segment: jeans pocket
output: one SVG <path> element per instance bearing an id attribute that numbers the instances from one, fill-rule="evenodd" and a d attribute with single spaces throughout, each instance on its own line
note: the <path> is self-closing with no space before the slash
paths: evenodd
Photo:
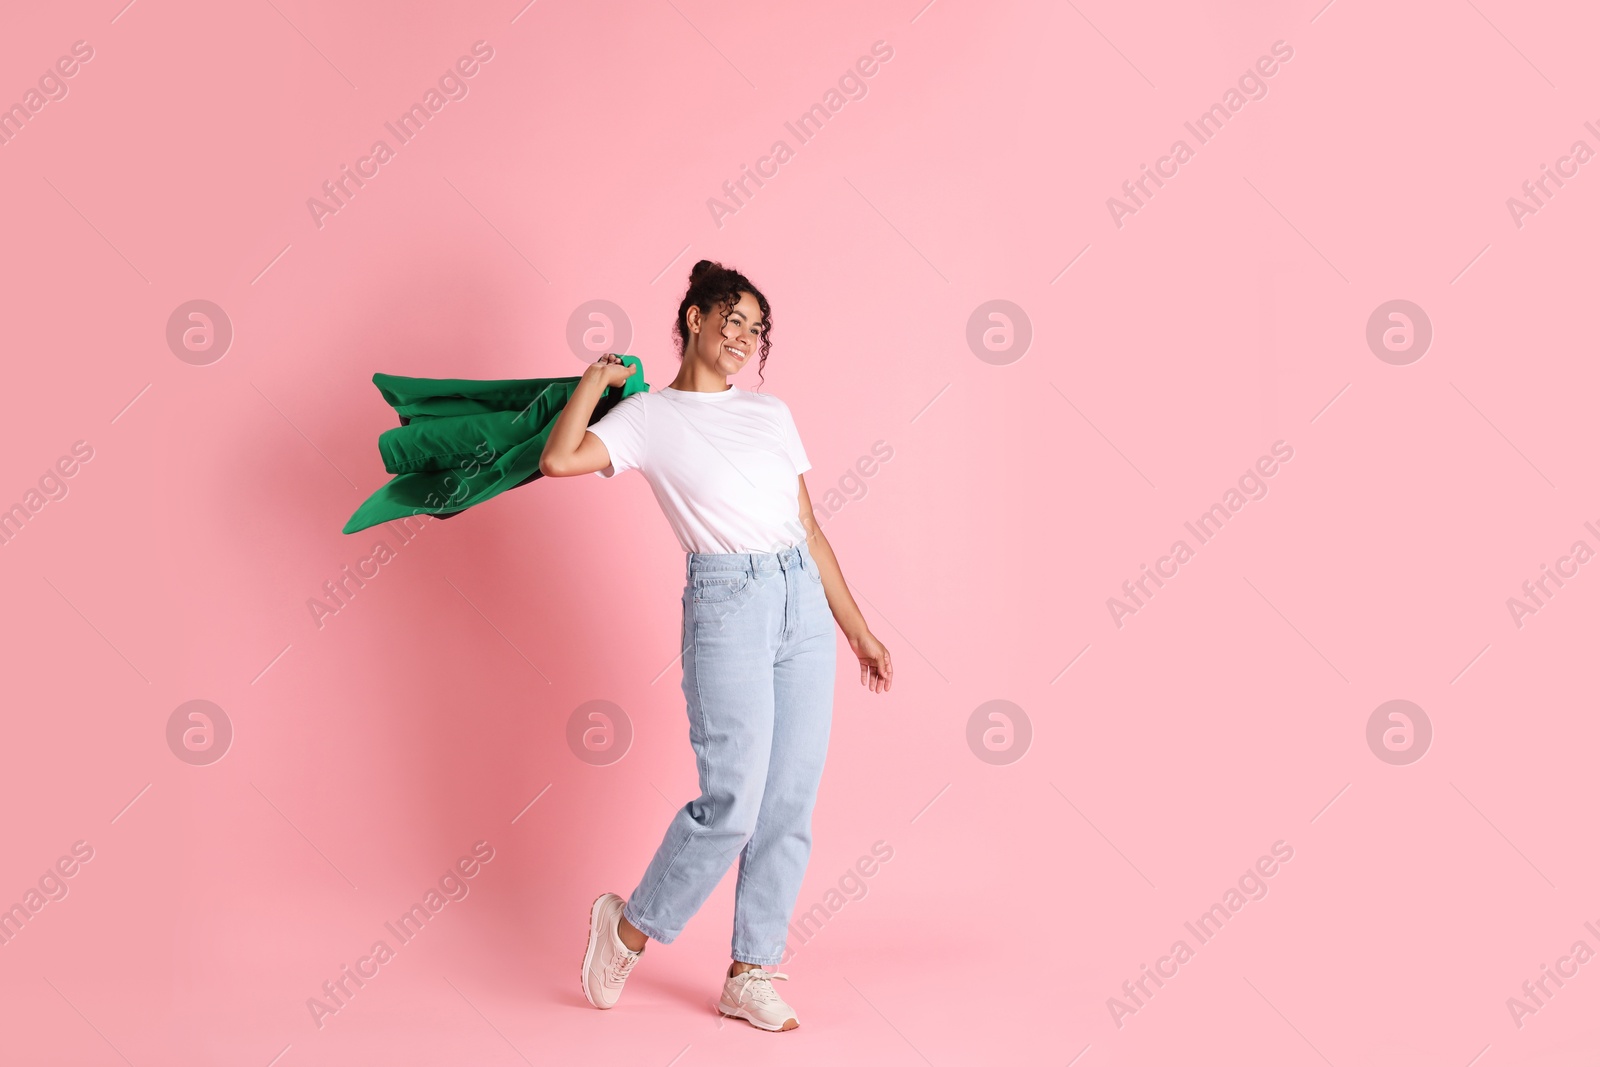
<path id="1" fill-rule="evenodd" d="M 734 599 L 744 592 L 751 583 L 751 576 L 746 572 L 719 572 L 693 576 L 691 580 L 691 596 L 694 603 L 699 604 L 723 603 Z"/>

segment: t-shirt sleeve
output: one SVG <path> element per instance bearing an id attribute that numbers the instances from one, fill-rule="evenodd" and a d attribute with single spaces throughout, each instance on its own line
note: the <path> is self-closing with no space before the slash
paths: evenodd
<path id="1" fill-rule="evenodd" d="M 641 467 L 644 461 L 646 438 L 645 428 L 646 416 L 643 394 L 636 392 L 617 403 L 602 417 L 587 427 L 588 431 L 595 434 L 605 444 L 610 460 L 609 466 L 595 472 L 599 476 L 609 478 L 625 471 Z"/>
<path id="2" fill-rule="evenodd" d="M 780 418 L 784 448 L 792 462 L 798 475 L 812 468 L 810 463 L 788 405 L 780 402 Z"/>

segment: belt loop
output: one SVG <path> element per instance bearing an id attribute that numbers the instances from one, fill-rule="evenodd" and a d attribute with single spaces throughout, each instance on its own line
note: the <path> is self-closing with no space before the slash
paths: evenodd
<path id="1" fill-rule="evenodd" d="M 745 553 L 745 559 L 746 565 L 749 575 L 753 580 L 759 577 L 755 553 Z"/>

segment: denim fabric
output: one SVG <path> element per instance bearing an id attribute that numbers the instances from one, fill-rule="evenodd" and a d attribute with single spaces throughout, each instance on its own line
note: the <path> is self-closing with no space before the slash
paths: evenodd
<path id="1" fill-rule="evenodd" d="M 739 862 L 732 947 L 734 960 L 770 967 L 781 962 L 790 919 L 811 851 L 811 817 L 825 758 L 831 723 L 836 661 L 834 623 L 810 549 L 803 543 L 772 553 L 687 553 L 683 598 L 683 690 L 687 703 L 691 744 L 697 757 L 701 795 L 676 812 L 659 847 L 623 911 L 630 923 L 653 939 L 670 944 L 711 893 L 737 854 Z"/>

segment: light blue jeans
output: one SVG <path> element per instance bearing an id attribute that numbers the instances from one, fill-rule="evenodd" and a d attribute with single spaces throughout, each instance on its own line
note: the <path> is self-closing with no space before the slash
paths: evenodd
<path id="1" fill-rule="evenodd" d="M 663 944 L 673 941 L 720 881 L 737 852 L 739 863 L 732 946 L 734 960 L 770 967 L 782 961 L 788 926 L 811 851 L 811 818 L 830 733 L 836 663 L 834 622 L 810 548 L 803 543 L 774 553 L 687 553 L 683 599 L 683 690 L 687 703 L 690 741 L 697 758 L 701 794 L 678 811 L 622 914 L 640 931 Z"/>

